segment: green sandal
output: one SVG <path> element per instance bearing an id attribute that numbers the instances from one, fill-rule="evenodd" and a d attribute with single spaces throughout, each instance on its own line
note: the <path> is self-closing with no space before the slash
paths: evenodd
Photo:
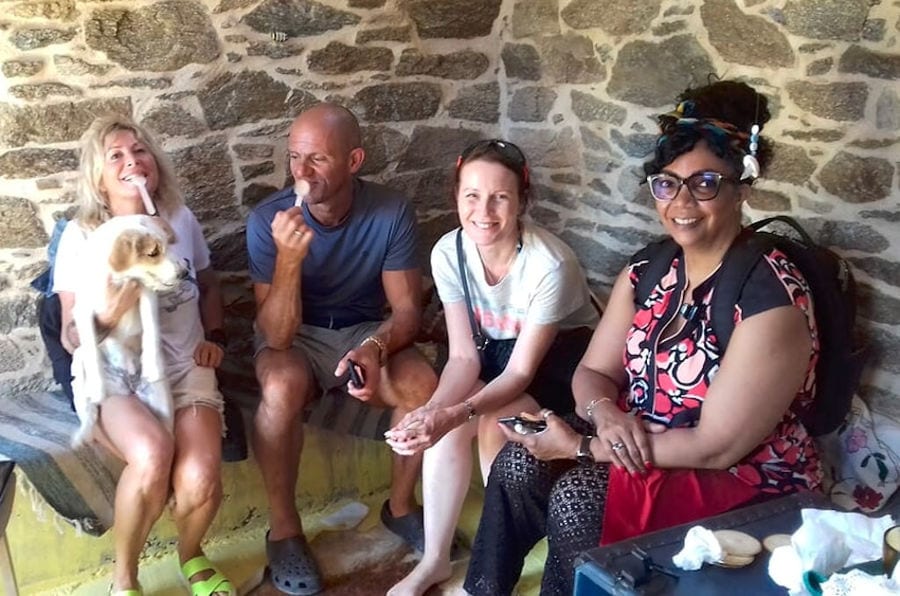
<path id="1" fill-rule="evenodd" d="M 200 555 L 186 562 L 181 568 L 181 572 L 190 589 L 193 596 L 208 596 L 218 593 L 226 593 L 232 596 L 236 596 L 237 592 L 232 584 L 211 562 L 206 556 Z M 189 578 L 204 571 L 213 571 L 213 575 L 204 580 L 199 580 L 192 583 Z"/>

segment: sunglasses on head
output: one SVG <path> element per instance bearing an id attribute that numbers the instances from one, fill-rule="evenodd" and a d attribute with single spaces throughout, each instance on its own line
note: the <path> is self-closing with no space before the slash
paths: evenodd
<path id="1" fill-rule="evenodd" d="M 513 143 L 504 140 L 496 139 L 478 141 L 468 146 L 458 157 L 456 167 L 457 173 L 461 167 L 474 154 L 480 156 L 492 152 L 499 154 L 507 162 L 520 170 L 523 178 L 524 186 L 527 188 L 529 184 L 529 171 L 526 159 L 524 154 L 518 146 Z"/>
<path id="2" fill-rule="evenodd" d="M 675 199 L 680 191 L 682 186 L 686 186 L 692 198 L 698 201 L 708 201 L 714 199 L 718 196 L 723 182 L 739 183 L 738 180 L 713 171 L 697 172 L 686 178 L 682 178 L 674 174 L 662 172 L 648 176 L 646 180 L 649 185 L 652 196 L 658 201 L 667 202 Z"/>

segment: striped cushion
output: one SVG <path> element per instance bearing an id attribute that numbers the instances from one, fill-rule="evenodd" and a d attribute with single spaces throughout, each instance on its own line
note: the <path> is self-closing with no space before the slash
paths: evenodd
<path id="1" fill-rule="evenodd" d="M 72 449 L 70 439 L 78 421 L 62 391 L 44 391 L 11 395 L 0 400 L 0 459 L 14 460 L 24 473 L 27 482 L 59 516 L 90 535 L 100 536 L 112 525 L 115 486 L 123 464 L 101 450 L 90 446 Z M 329 394 L 315 402 L 306 414 L 307 421 L 316 426 L 368 438 L 381 438 L 389 425 L 391 411 L 367 406 L 343 394 Z M 239 403 L 247 404 L 253 398 L 245 393 L 229 391 L 223 384 L 223 391 L 237 398 Z"/>

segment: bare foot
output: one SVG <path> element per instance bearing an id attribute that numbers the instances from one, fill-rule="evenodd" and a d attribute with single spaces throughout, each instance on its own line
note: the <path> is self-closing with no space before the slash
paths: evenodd
<path id="1" fill-rule="evenodd" d="M 451 568 L 449 560 L 437 561 L 427 561 L 423 559 L 409 574 L 388 591 L 387 596 L 422 596 L 429 588 L 450 578 L 451 574 Z"/>

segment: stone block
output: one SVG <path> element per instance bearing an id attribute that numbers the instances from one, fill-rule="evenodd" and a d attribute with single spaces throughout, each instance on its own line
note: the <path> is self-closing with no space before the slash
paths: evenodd
<path id="1" fill-rule="evenodd" d="M 397 166 L 397 171 L 402 172 L 432 168 L 452 168 L 459 154 L 469 145 L 481 138 L 481 134 L 476 131 L 458 128 L 449 128 L 425 126 L 416 126 L 413 131 L 412 137 L 406 149 Z"/>
<path id="2" fill-rule="evenodd" d="M 5 78 L 28 77 L 37 74 L 43 70 L 44 66 L 43 60 L 9 60 L 2 63 L 2 73 Z"/>
<path id="3" fill-rule="evenodd" d="M 514 38 L 533 37 L 544 35 L 556 35 L 560 34 L 559 15 L 559 0 L 519 0 L 514 4 L 512 19 L 512 32 Z"/>
<path id="4" fill-rule="evenodd" d="M 134 10 L 111 8 L 103 8 L 93 11 L 85 24 L 85 41 L 91 49 L 105 53 L 109 59 L 130 70 L 159 72 L 176 70 L 190 63 L 208 64 L 217 58 L 220 52 L 218 36 L 204 7 L 198 3 L 175 0 L 165 0 Z"/>
<path id="5" fill-rule="evenodd" d="M 515 90 L 508 107 L 508 115 L 511 120 L 517 122 L 544 122 L 553 106 L 558 95 L 553 89 L 545 87 L 523 87 Z"/>
<path id="6" fill-rule="evenodd" d="M 784 25 L 789 32 L 801 36 L 817 39 L 855 41 L 859 39 L 870 8 L 870 0 L 787 0 L 783 9 Z"/>
<path id="7" fill-rule="evenodd" d="M 68 22 L 73 20 L 78 17 L 78 13 L 75 0 L 29 0 L 26 2 L 20 2 L 12 6 L 10 14 L 16 17 L 23 18 L 41 18 L 56 21 Z"/>
<path id="8" fill-rule="evenodd" d="M 491 82 L 461 88 L 456 97 L 448 105 L 448 115 L 453 118 L 490 123 L 495 123 L 499 121 L 500 95 L 500 90 L 498 82 Z"/>
<path id="9" fill-rule="evenodd" d="M 627 42 L 620 50 L 607 87 L 607 92 L 612 98 L 649 107 L 673 106 L 677 96 L 686 88 L 706 83 L 708 74 L 716 70 L 707 54 L 692 35 L 679 35 L 657 42 L 650 42 L 639 40 Z"/>
<path id="10" fill-rule="evenodd" d="M 93 99 L 75 102 L 52 103 L 39 106 L 18 106 L 0 102 L 0 143 L 15 147 L 19 147 L 28 143 L 43 144 L 76 141 L 97 115 L 112 112 L 131 115 L 131 102 L 129 98 L 112 98 L 110 99 Z"/>
<path id="11" fill-rule="evenodd" d="M 391 26 L 359 31 L 356 36 L 356 44 L 362 44 L 374 41 L 384 41 L 407 42 L 412 41 L 412 30 L 411 26 L 405 25 L 400 26 Z"/>
<path id="12" fill-rule="evenodd" d="M 544 37 L 540 41 L 540 47 L 543 61 L 542 66 L 543 72 L 557 83 L 571 83 L 580 84 L 601 82 L 606 79 L 606 69 L 600 62 L 594 50 L 594 46 L 590 38 L 570 33 L 561 35 Z"/>
<path id="13" fill-rule="evenodd" d="M 92 64 L 80 59 L 65 55 L 54 55 L 53 60 L 56 70 L 62 75 L 71 76 L 90 75 L 101 76 L 107 73 L 114 66 L 109 64 Z"/>
<path id="14" fill-rule="evenodd" d="M 481 75 L 488 69 L 489 59 L 482 53 L 469 50 L 463 50 L 446 54 L 423 54 L 417 50 L 409 49 L 403 51 L 395 72 L 399 76 L 424 75 L 449 79 L 475 79 Z"/>
<path id="15" fill-rule="evenodd" d="M 623 125 L 627 117 L 627 109 L 610 102 L 603 101 L 591 94 L 586 93 L 573 89 L 571 92 L 571 100 L 572 110 L 579 119 L 586 122 L 599 121 L 617 125 Z"/>
<path id="16" fill-rule="evenodd" d="M 240 168 L 242 179 L 245 181 L 262 176 L 274 173 L 275 169 L 275 164 L 271 161 L 262 162 L 254 164 L 242 165 Z"/>
<path id="17" fill-rule="evenodd" d="M 78 31 L 74 28 L 64 29 L 28 28 L 22 28 L 14 31 L 10 37 L 11 43 L 20 50 L 25 51 L 41 48 L 57 44 L 66 43 L 72 40 Z"/>
<path id="18" fill-rule="evenodd" d="M 0 198 L 0 249 L 23 248 L 37 248 L 45 246 L 49 240 L 35 207 L 27 199 L 7 196 Z"/>
<path id="19" fill-rule="evenodd" d="M 536 129 L 514 128 L 509 132 L 510 140 L 520 146 L 527 157 L 532 167 L 562 168 L 571 167 L 578 163 L 579 158 L 577 145 L 574 141 L 574 132 L 570 126 L 559 129 Z"/>
<path id="20" fill-rule="evenodd" d="M 272 32 L 282 32 L 291 37 L 314 36 L 330 31 L 334 31 L 350 25 L 355 25 L 361 21 L 360 17 L 350 12 L 342 11 L 312 0 L 263 0 L 258 6 L 244 16 L 241 21 L 256 31 L 268 34 Z"/>
<path id="21" fill-rule="evenodd" d="M 338 42 L 330 42 L 322 49 L 313 51 L 309 54 L 307 62 L 310 70 L 317 73 L 333 75 L 353 73 L 363 71 L 389 71 L 393 62 L 393 53 L 389 48 L 379 47 L 361 47 L 351 46 Z"/>
<path id="22" fill-rule="evenodd" d="M 788 40 L 775 24 L 762 17 L 744 13 L 733 0 L 705 0 L 701 8 L 701 15 L 709 40 L 724 60 L 733 63 L 767 68 L 792 66 L 794 62 L 794 53 Z"/>
<path id="23" fill-rule="evenodd" d="M 802 147 L 785 143 L 777 142 L 773 144 L 772 161 L 764 173 L 764 178 L 787 182 L 800 186 L 808 182 L 816 167 L 816 163 L 810 158 Z"/>
<path id="24" fill-rule="evenodd" d="M 414 22 L 420 38 L 425 39 L 437 38 L 452 39 L 470 39 L 489 35 L 498 16 L 502 0 L 407 0 L 405 5 L 410 17 Z"/>
<path id="25" fill-rule="evenodd" d="M 282 117 L 286 115 L 285 104 L 290 88 L 282 82 L 275 80 L 265 72 L 244 70 L 238 73 L 224 73 L 209 82 L 207 86 L 198 92 L 198 98 L 209 126 L 213 130 L 220 130 L 241 124 Z"/>
<path id="26" fill-rule="evenodd" d="M 441 88 L 436 84 L 420 82 L 392 83 L 379 84 L 366 87 L 357 92 L 354 98 L 364 110 L 365 114 L 364 119 L 373 122 L 420 120 L 430 118 L 436 114 L 441 101 Z"/>
<path id="27" fill-rule="evenodd" d="M 274 149 L 271 145 L 253 144 L 245 144 L 239 143 L 232 146 L 232 149 L 240 160 L 249 160 L 264 159 L 272 157 Z"/>
<path id="28" fill-rule="evenodd" d="M 51 96 L 72 97 L 76 97 L 81 96 L 83 92 L 79 89 L 64 84 L 52 82 L 44 83 L 12 85 L 8 89 L 9 94 L 20 99 L 29 101 L 44 100 Z"/>
<path id="29" fill-rule="evenodd" d="M 574 29 L 586 29 L 599 28 L 607 34 L 615 36 L 635 35 L 647 30 L 652 20 L 659 14 L 661 0 L 632 0 L 626 3 L 615 0 L 573 0 L 560 12 L 560 16 L 567 25 Z"/>
<path id="30" fill-rule="evenodd" d="M 171 154 L 179 186 L 183 191 L 187 205 L 196 213 L 199 220 L 204 221 L 214 214 L 217 219 L 236 219 L 241 217 L 234 208 L 235 182 L 231 159 L 226 149 L 224 139 L 210 138 L 199 144 L 180 149 Z"/>
<path id="31" fill-rule="evenodd" d="M 65 171 L 77 170 L 78 165 L 78 157 L 76 151 L 46 148 L 26 148 L 18 150 L 9 151 L 0 155 L 0 177 L 15 179 L 24 179 L 55 174 Z"/>
<path id="32" fill-rule="evenodd" d="M 763 211 L 782 212 L 791 211 L 791 203 L 790 198 L 781 193 L 753 187 L 747 204 L 754 209 Z"/>
<path id="33" fill-rule="evenodd" d="M 864 117 L 865 107 L 868 95 L 868 86 L 861 82 L 841 82 L 817 84 L 805 81 L 790 81 L 786 86 L 789 98 L 801 108 L 823 118 L 840 121 L 855 121 L 860 120 Z"/>
<path id="34" fill-rule="evenodd" d="M 896 81 L 900 80 L 900 53 L 875 52 L 857 45 L 851 45 L 840 57 L 838 65 L 838 71 L 844 73 L 862 74 L 870 77 Z"/>
<path id="35" fill-rule="evenodd" d="M 819 181 L 827 191 L 845 201 L 852 204 L 876 201 L 889 196 L 894 173 L 894 169 L 890 162 L 880 158 L 859 156 L 840 150 L 828 163 L 823 166 L 819 175 Z"/>
<path id="36" fill-rule="evenodd" d="M 156 106 L 142 118 L 141 124 L 163 137 L 175 137 L 179 136 L 196 137 L 207 131 L 206 126 L 178 104 L 170 103 Z"/>
<path id="37" fill-rule="evenodd" d="M 359 173 L 362 176 L 377 174 L 385 170 L 390 162 L 398 159 L 407 146 L 408 140 L 405 135 L 395 129 L 379 125 L 362 127 L 362 146 L 365 151 L 365 160 Z"/>
<path id="38" fill-rule="evenodd" d="M 536 48 L 529 44 L 512 44 L 508 43 L 503 46 L 501 53 L 501 57 L 507 76 L 514 79 L 533 80 L 539 80 L 541 77 L 541 64 L 540 57 Z"/>

